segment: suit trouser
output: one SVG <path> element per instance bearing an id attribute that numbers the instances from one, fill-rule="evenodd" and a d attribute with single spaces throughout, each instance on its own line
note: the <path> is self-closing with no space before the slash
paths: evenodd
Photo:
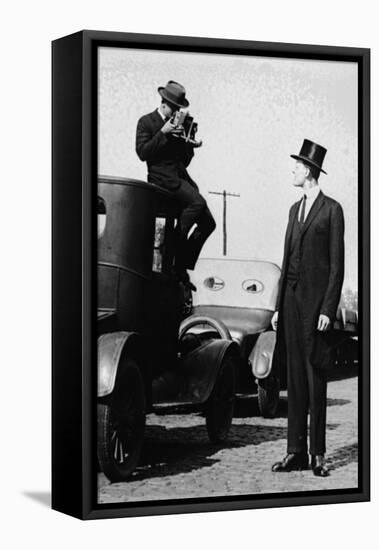
<path id="1" fill-rule="evenodd" d="M 205 200 L 196 187 L 186 180 L 181 179 L 179 188 L 172 193 L 182 208 L 181 214 L 179 219 L 178 234 L 178 241 L 176 259 L 177 267 L 187 269 L 194 269 L 197 260 L 204 244 L 216 226 L 215 222 Z M 195 223 L 196 227 L 188 238 L 189 232 Z"/>
<path id="2" fill-rule="evenodd" d="M 288 430 L 287 453 L 307 452 L 307 421 L 308 409 L 310 414 L 310 453 L 314 455 L 325 454 L 326 407 L 327 391 L 327 380 L 325 370 L 313 367 L 310 360 L 310 352 L 306 343 L 301 311 L 302 307 L 300 287 L 294 288 L 287 283 L 285 289 L 283 304 L 282 315 L 286 352 L 288 403 Z"/>

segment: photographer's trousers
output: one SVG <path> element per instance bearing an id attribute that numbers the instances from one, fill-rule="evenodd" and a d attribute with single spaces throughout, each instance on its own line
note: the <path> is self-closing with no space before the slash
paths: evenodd
<path id="1" fill-rule="evenodd" d="M 287 453 L 307 452 L 307 418 L 309 410 L 310 420 L 309 424 L 310 434 L 309 452 L 313 455 L 321 455 L 325 453 L 326 408 L 327 390 L 327 379 L 325 370 L 316 368 L 311 364 L 309 346 L 306 345 L 307 336 L 304 332 L 301 293 L 301 286 L 287 282 L 285 286 L 282 309 L 284 338 L 286 353 L 288 401 L 288 422 Z"/>
<path id="2" fill-rule="evenodd" d="M 203 246 L 210 235 L 214 230 L 216 226 L 214 219 L 207 205 L 206 201 L 199 192 L 197 187 L 193 184 L 184 179 L 180 179 L 180 186 L 175 190 L 171 192 L 182 209 L 179 219 L 178 232 L 178 239 L 176 257 L 177 266 L 180 269 L 188 269 L 193 270 Z M 196 223 L 196 227 L 189 236 L 189 234 L 192 228 Z"/>

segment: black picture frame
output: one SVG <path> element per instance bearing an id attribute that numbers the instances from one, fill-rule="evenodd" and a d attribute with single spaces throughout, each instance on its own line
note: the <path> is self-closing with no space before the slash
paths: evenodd
<path id="1" fill-rule="evenodd" d="M 90 519 L 213 511 L 366 501 L 370 499 L 370 236 L 370 49 L 292 44 L 94 31 L 86 30 L 55 40 L 52 45 L 52 146 L 53 276 L 52 433 L 52 508 L 81 519 Z M 321 60 L 353 61 L 358 64 L 359 91 L 358 95 L 359 193 L 358 207 L 359 279 L 359 356 L 360 360 L 359 383 L 359 487 L 355 489 L 214 498 L 206 498 L 104 505 L 97 504 L 95 483 L 96 473 L 96 372 L 96 331 L 96 278 L 95 274 L 96 250 L 94 243 L 96 228 L 97 134 L 97 49 L 102 46 L 241 55 L 254 55 Z"/>

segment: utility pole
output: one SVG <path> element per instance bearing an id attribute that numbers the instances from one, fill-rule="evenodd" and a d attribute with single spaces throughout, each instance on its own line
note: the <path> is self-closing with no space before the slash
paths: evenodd
<path id="1" fill-rule="evenodd" d="M 227 252 L 227 237 L 226 216 L 226 198 L 227 196 L 236 197 L 241 197 L 239 196 L 241 195 L 232 193 L 227 193 L 225 189 L 223 192 L 217 192 L 209 191 L 210 194 L 221 195 L 223 196 L 223 255 L 226 256 Z"/>

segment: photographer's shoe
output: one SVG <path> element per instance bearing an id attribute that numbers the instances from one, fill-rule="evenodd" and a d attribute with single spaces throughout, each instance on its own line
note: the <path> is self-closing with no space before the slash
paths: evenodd
<path id="1" fill-rule="evenodd" d="M 190 278 L 186 270 L 177 270 L 176 275 L 178 279 L 178 281 L 182 283 L 187 289 L 193 292 L 196 292 L 197 290 L 196 286 L 190 281 Z"/>
<path id="2" fill-rule="evenodd" d="M 326 477 L 330 475 L 329 469 L 328 468 L 325 463 L 324 455 L 312 455 L 311 458 L 311 467 L 315 476 L 322 477 Z"/>
<path id="3" fill-rule="evenodd" d="M 196 292 L 197 291 L 197 287 L 189 280 L 185 283 L 184 284 L 187 288 L 193 292 Z"/>
<path id="4" fill-rule="evenodd" d="M 275 463 L 272 467 L 272 472 L 285 472 L 307 470 L 309 465 L 308 454 L 304 452 L 302 453 L 293 453 L 287 454 L 285 458 L 281 461 Z"/>

